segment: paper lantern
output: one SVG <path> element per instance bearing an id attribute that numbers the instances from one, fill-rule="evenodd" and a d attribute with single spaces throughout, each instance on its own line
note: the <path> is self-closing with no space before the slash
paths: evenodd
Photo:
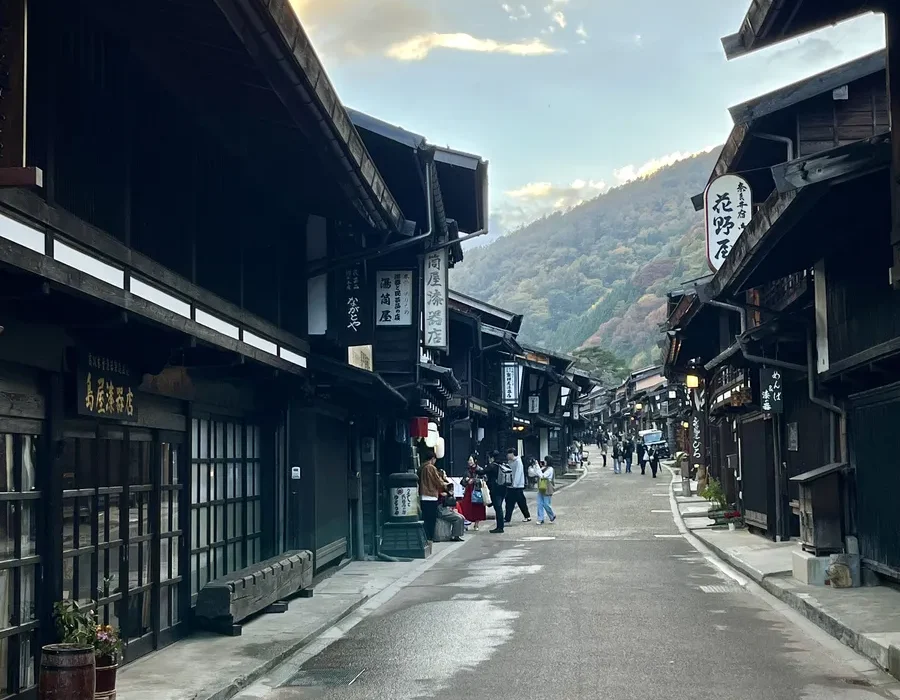
<path id="1" fill-rule="evenodd" d="M 412 438 L 422 438 L 427 437 L 428 431 L 428 421 L 427 417 L 415 417 L 410 419 L 410 424 L 409 433 Z"/>
<path id="2" fill-rule="evenodd" d="M 438 437 L 436 443 L 434 447 L 435 450 L 435 454 L 438 459 L 442 459 L 445 455 L 445 441 L 443 437 Z"/>

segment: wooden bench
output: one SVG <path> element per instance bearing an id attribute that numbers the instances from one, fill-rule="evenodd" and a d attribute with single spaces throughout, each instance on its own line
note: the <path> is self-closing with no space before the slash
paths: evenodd
<path id="1" fill-rule="evenodd" d="M 272 612 L 285 612 L 288 604 L 276 604 L 312 585 L 313 565 L 311 552 L 304 550 L 290 551 L 209 582 L 200 590 L 194 614 L 198 625 L 205 629 L 236 636 L 241 634 L 241 622 L 252 615 L 270 608 Z"/>

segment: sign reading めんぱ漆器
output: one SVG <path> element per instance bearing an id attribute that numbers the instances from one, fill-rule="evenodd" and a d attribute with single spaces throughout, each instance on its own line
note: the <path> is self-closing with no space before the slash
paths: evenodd
<path id="1" fill-rule="evenodd" d="M 713 180 L 707 188 L 704 198 L 705 206 L 707 257 L 710 268 L 714 271 L 718 271 L 752 218 L 752 193 L 746 180 L 736 175 L 728 174 Z"/>
<path id="2" fill-rule="evenodd" d="M 132 421 L 137 418 L 138 410 L 135 395 L 136 383 L 129 367 L 119 360 L 95 353 L 82 353 L 78 359 L 76 376 L 77 386 L 77 413 L 84 415 Z"/>
<path id="3" fill-rule="evenodd" d="M 779 369 L 762 368 L 760 371 L 760 408 L 764 411 L 770 413 L 783 413 L 784 409 L 783 400 L 783 394 L 782 375 Z"/>
<path id="4" fill-rule="evenodd" d="M 396 271 L 379 271 L 376 276 L 376 326 L 407 326 L 412 325 L 412 272 L 408 270 L 398 270 Z"/>

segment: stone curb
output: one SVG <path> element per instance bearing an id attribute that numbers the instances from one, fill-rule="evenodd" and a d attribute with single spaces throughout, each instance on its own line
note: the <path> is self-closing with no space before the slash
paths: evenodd
<path id="1" fill-rule="evenodd" d="M 797 595 L 785 586 L 780 575 L 765 575 L 710 541 L 698 537 L 687 528 L 676 502 L 672 514 L 677 517 L 683 527 L 721 560 L 756 583 L 765 591 L 801 614 L 836 639 L 888 672 L 896 678 L 900 679 L 900 649 L 896 646 L 885 647 L 853 630 L 825 610 L 821 605 Z M 674 487 L 675 481 L 674 474 L 670 489 L 674 500 Z"/>
<path id="2" fill-rule="evenodd" d="M 233 680 L 224 687 L 215 690 L 211 689 L 203 689 L 195 695 L 196 700 L 228 700 L 278 666 L 321 635 L 333 626 L 350 615 L 369 600 L 369 596 L 365 595 L 330 618 L 312 632 L 296 640 L 273 657 L 267 659 L 246 674 Z"/>

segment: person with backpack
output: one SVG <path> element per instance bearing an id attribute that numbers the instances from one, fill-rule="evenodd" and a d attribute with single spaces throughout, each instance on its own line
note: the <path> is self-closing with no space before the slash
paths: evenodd
<path id="1" fill-rule="evenodd" d="M 537 524 L 543 526 L 546 513 L 550 523 L 554 523 L 557 517 L 552 507 L 552 496 L 555 490 L 554 481 L 555 475 L 551 456 L 546 456 L 544 461 L 541 465 L 541 475 L 538 486 L 537 507 Z"/>
<path id="2" fill-rule="evenodd" d="M 622 446 L 618 439 L 614 437 L 613 440 L 612 450 L 613 472 L 615 474 L 621 474 L 622 454 Z"/>
<path id="3" fill-rule="evenodd" d="M 515 507 L 517 504 L 526 522 L 530 522 L 531 518 L 525 494 L 525 470 L 522 460 L 513 447 L 507 450 L 507 463 L 512 476 L 511 483 L 507 485 L 506 500 L 506 514 L 505 521 L 508 525 L 512 519 Z"/>
<path id="4" fill-rule="evenodd" d="M 484 471 L 486 480 L 495 512 L 496 520 L 496 527 L 489 532 L 494 533 L 503 533 L 505 524 L 503 505 L 506 498 L 507 490 L 512 481 L 512 471 L 506 463 L 501 461 L 500 451 L 493 450 L 490 455 L 490 462 Z"/>

